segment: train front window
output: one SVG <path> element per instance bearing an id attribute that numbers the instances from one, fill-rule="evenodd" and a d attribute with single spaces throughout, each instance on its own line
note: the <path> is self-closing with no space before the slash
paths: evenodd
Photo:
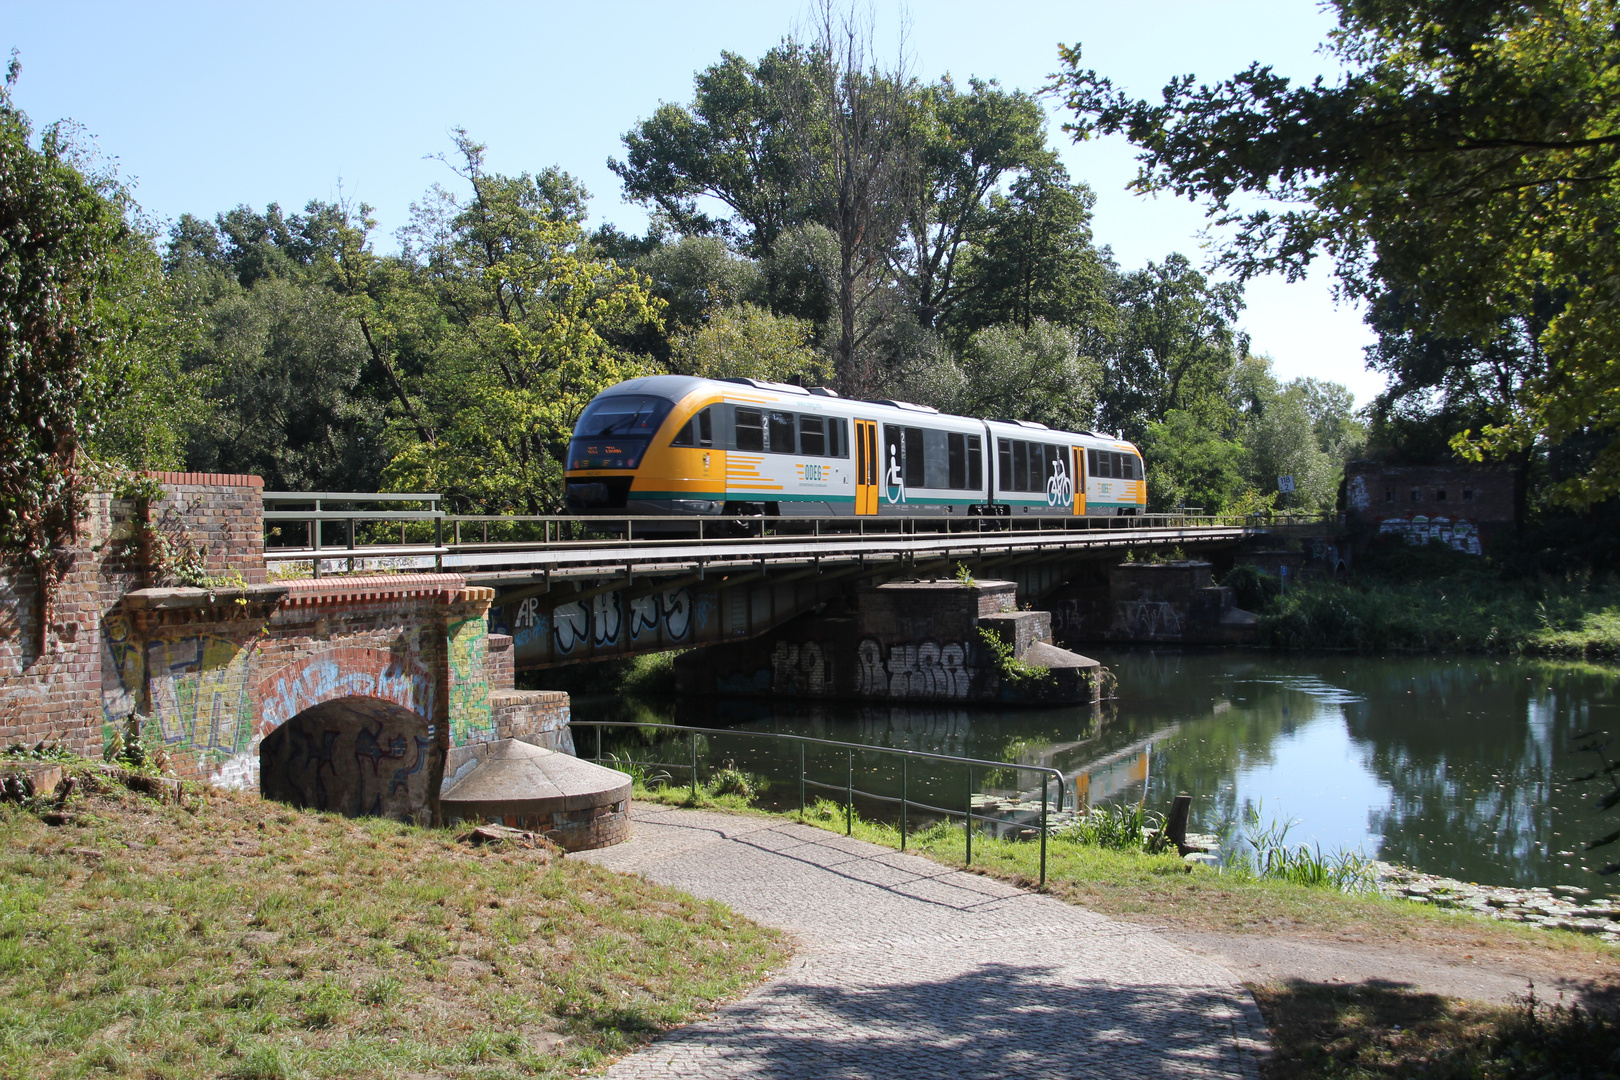
<path id="1" fill-rule="evenodd" d="M 571 470 L 604 469 L 632 469 L 639 465 L 651 438 L 673 407 L 673 401 L 648 395 L 619 394 L 599 397 L 587 406 L 576 425 L 568 448 L 567 467 Z"/>
<path id="2" fill-rule="evenodd" d="M 646 438 L 654 434 L 674 405 L 669 400 L 646 395 L 622 394 L 596 398 L 587 406 L 576 425 L 573 434 L 575 438 L 636 437 Z"/>

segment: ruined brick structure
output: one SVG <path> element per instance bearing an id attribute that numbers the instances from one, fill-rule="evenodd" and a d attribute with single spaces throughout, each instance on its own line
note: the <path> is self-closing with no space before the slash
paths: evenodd
<path id="1" fill-rule="evenodd" d="M 35 654 L 34 587 L 29 572 L 0 572 L 0 745 L 54 738 L 76 752 L 95 757 L 121 736 L 132 713 L 145 718 L 141 739 L 182 777 L 235 786 L 262 786 L 267 795 L 321 808 L 432 821 L 447 759 L 467 745 L 511 737 L 567 750 L 567 696 L 513 691 L 510 638 L 489 639 L 486 617 L 494 590 L 467 586 L 457 574 L 411 574 L 269 582 L 263 558 L 262 483 L 258 477 L 209 474 L 156 474 L 164 493 L 149 500 L 93 496 L 72 567 L 58 591 L 44 653 Z M 176 587 L 161 578 L 175 551 L 196 553 L 216 583 L 206 588 Z"/>
<path id="2" fill-rule="evenodd" d="M 1491 536 L 1513 526 L 1515 519 L 1515 476 L 1510 467 L 1465 464 L 1423 465 L 1392 465 L 1369 461 L 1354 461 L 1347 466 L 1344 499 L 1348 526 L 1363 534 L 1401 537 L 1415 545 L 1437 540 L 1460 551 L 1478 554 Z"/>

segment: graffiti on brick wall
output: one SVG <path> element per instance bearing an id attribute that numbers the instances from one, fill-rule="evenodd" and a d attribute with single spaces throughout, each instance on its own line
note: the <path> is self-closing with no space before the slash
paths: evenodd
<path id="1" fill-rule="evenodd" d="M 430 726 L 409 713 L 380 717 L 375 707 L 365 705 L 352 709 L 343 702 L 331 702 L 293 718 L 262 740 L 262 792 L 269 798 L 319 810 L 420 821 L 428 816 L 428 790 L 438 749 Z"/>
<path id="2" fill-rule="evenodd" d="M 1419 546 L 1433 542 L 1440 542 L 1457 551 L 1477 555 L 1482 553 L 1477 527 L 1466 519 L 1453 520 L 1443 516 L 1429 517 L 1421 514 L 1408 518 L 1386 518 L 1380 523 L 1379 534 L 1402 536 L 1410 545 Z"/>
<path id="3" fill-rule="evenodd" d="M 772 689 L 774 693 L 819 697 L 831 693 L 834 686 L 831 663 L 825 656 L 821 645 L 815 641 L 800 643 L 777 641 L 772 658 Z"/>
<path id="4" fill-rule="evenodd" d="M 414 659 L 408 663 L 383 650 L 359 650 L 361 658 L 340 658 L 336 649 L 282 669 L 270 675 L 268 685 L 261 688 L 263 730 L 274 728 L 299 713 L 319 703 L 343 697 L 367 697 L 393 702 L 425 719 L 431 717 L 436 703 L 433 680 L 427 669 Z"/>
<path id="5" fill-rule="evenodd" d="M 626 606 L 622 592 L 603 593 L 584 601 L 572 601 L 541 610 L 546 598 L 533 596 L 518 603 L 512 617 L 511 630 L 516 648 L 529 652 L 550 633 L 555 653 L 566 656 L 587 644 L 596 649 L 614 650 L 627 640 L 638 644 L 662 635 L 665 642 L 675 643 L 688 639 L 696 611 L 700 628 L 706 625 L 708 594 L 703 595 L 696 606 L 687 587 L 631 598 Z"/>
<path id="6" fill-rule="evenodd" d="M 1353 511 L 1366 511 L 1369 507 L 1371 502 L 1364 477 L 1358 475 L 1351 477 L 1346 486 L 1346 506 Z"/>
<path id="7" fill-rule="evenodd" d="M 971 681 L 967 666 L 967 650 L 960 642 L 941 643 L 933 641 L 889 645 L 887 660 L 883 655 L 883 647 L 876 639 L 868 638 L 861 641 L 857 650 L 857 691 L 864 696 L 917 699 L 922 698 L 965 699 L 968 695 Z"/>
<path id="8" fill-rule="evenodd" d="M 487 676 L 487 622 L 481 615 L 450 622 L 447 628 L 447 652 L 449 660 L 449 722 L 455 744 L 490 741 L 496 738 L 494 723 L 491 717 Z"/>
<path id="9" fill-rule="evenodd" d="M 101 687 L 104 748 L 110 744 L 120 730 L 125 719 L 138 708 L 140 691 L 144 680 L 142 649 L 126 616 L 113 611 L 102 619 L 102 654 Z"/>
<path id="10" fill-rule="evenodd" d="M 1116 603 L 1116 624 L 1123 635 L 1135 639 L 1172 638 L 1181 636 L 1183 629 L 1183 619 L 1169 601 L 1120 601 Z"/>
<path id="11" fill-rule="evenodd" d="M 1053 635 L 1058 638 L 1078 636 L 1086 631 L 1085 607 L 1080 600 L 1060 600 L 1051 606 L 1051 618 Z"/>
<path id="12" fill-rule="evenodd" d="M 203 766 L 216 767 L 249 749 L 253 733 L 253 704 L 249 677 L 256 646 L 212 634 L 149 642 L 146 651 L 145 670 L 149 688 L 151 714 L 163 742 L 168 747 L 192 751 Z"/>

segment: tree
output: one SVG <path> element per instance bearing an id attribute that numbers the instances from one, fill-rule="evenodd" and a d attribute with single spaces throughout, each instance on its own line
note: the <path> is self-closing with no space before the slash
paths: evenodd
<path id="1" fill-rule="evenodd" d="M 985 214 L 965 272 L 965 294 L 952 319 L 959 333 L 1009 321 L 1028 328 L 1037 319 L 1086 328 L 1092 341 L 1110 331 L 1113 311 L 1108 293 L 1117 275 L 1109 258 L 1092 244 L 1091 219 L 1095 197 L 1087 186 L 1072 184 L 1062 165 L 1056 162 L 1034 169 L 1013 181 L 1007 194 L 995 193 Z"/>
<path id="2" fill-rule="evenodd" d="M 186 455 L 193 469 L 256 474 L 277 490 L 374 490 L 388 461 L 381 439 L 384 419 L 382 403 L 359 386 L 370 360 L 362 333 L 340 296 L 324 287 L 287 276 L 268 276 L 211 306 L 206 313 L 205 343 L 192 362 L 211 375 L 212 421 L 193 430 Z"/>
<path id="3" fill-rule="evenodd" d="M 1104 425 L 1136 440 L 1148 426 L 1174 410 L 1187 411 L 1209 427 L 1224 427 L 1231 405 L 1227 395 L 1228 378 L 1239 358 L 1249 350 L 1246 336 L 1237 333 L 1234 323 L 1243 305 L 1240 286 L 1230 283 L 1212 284 L 1180 254 L 1121 279 L 1116 288 L 1118 330 L 1106 362 L 1101 414 Z"/>
<path id="4" fill-rule="evenodd" d="M 486 170 L 483 146 L 458 129 L 456 171 L 471 191 L 463 197 L 437 186 L 413 211 L 413 221 L 403 234 L 406 255 L 443 319 L 413 398 L 421 400 L 431 440 L 420 439 L 414 424 L 394 424 L 392 458 L 384 481 L 414 489 L 444 491 L 456 506 L 477 506 L 484 512 L 542 512 L 560 507 L 564 454 L 575 418 L 592 397 L 614 383 L 652 371 L 651 365 L 613 345 L 611 338 L 645 325 L 658 326 L 662 303 L 649 294 L 643 276 L 597 257 L 583 230 L 578 186 L 558 172 L 505 176 Z"/>
<path id="5" fill-rule="evenodd" d="M 916 400 L 959 415 L 1032 420 L 1060 430 L 1087 430 L 1095 423 L 1097 396 L 1103 377 L 1101 361 L 1079 353 L 1077 334 L 1065 328 L 1038 319 L 1028 327 L 1004 324 L 976 331 L 959 359 L 945 355 L 910 379 L 905 392 Z"/>
<path id="6" fill-rule="evenodd" d="M 1609 361 L 1620 346 L 1620 324 L 1609 315 L 1620 266 L 1620 238 L 1613 227 L 1620 202 L 1620 89 L 1611 76 L 1620 60 L 1616 0 L 1460 3 L 1455 0 L 1336 0 L 1340 22 L 1328 49 L 1349 69 L 1338 82 L 1294 86 L 1260 63 L 1219 84 L 1195 86 L 1191 75 L 1168 83 L 1160 103 L 1133 100 L 1081 65 L 1079 46 L 1065 49 L 1062 79 L 1077 136 L 1123 131 L 1143 149 L 1137 187 L 1202 199 L 1216 223 L 1233 231 L 1220 259 L 1243 275 L 1275 270 L 1296 276 L 1321 252 L 1335 256 L 1346 291 L 1370 298 L 1395 289 L 1407 305 L 1403 330 L 1487 346 L 1515 322 L 1532 317 L 1538 295 L 1563 294 L 1563 308 L 1537 336 L 1542 362 L 1518 392 L 1514 416 L 1455 442 L 1467 454 L 1524 452 L 1542 437 L 1555 444 L 1590 429 L 1609 433 L 1610 441 L 1584 474 L 1559 484 L 1559 497 L 1578 504 L 1620 492 L 1620 372 Z"/>
<path id="7" fill-rule="evenodd" d="M 1310 406 L 1311 400 L 1308 388 L 1298 384 L 1289 384 L 1257 414 L 1247 417 L 1242 427 L 1241 441 L 1248 453 L 1247 472 L 1249 482 L 1257 491 L 1268 492 L 1277 490 L 1279 476 L 1291 476 L 1295 486 L 1294 494 L 1286 500 L 1291 508 L 1324 513 L 1334 507 L 1343 461 L 1335 461 L 1320 445 Z"/>
<path id="8" fill-rule="evenodd" d="M 21 66 L 14 51 L 0 95 L 0 404 L 0 557 L 33 569 L 37 577 L 34 648 L 45 650 L 55 588 L 68 565 L 82 514 L 86 487 L 84 449 L 107 415 L 115 386 L 103 366 L 108 353 L 110 294 L 131 236 L 124 214 L 128 195 L 108 176 L 88 176 L 75 165 L 77 149 L 62 126 L 47 127 L 35 147 L 29 118 L 11 100 Z"/>
<path id="9" fill-rule="evenodd" d="M 935 329 L 950 317 L 962 294 L 957 266 L 972 241 L 987 222 L 992 195 L 1010 174 L 1024 180 L 1032 170 L 1057 168 L 1055 155 L 1046 145 L 1044 115 L 1038 103 L 1026 93 L 1003 91 L 995 81 L 970 80 L 968 92 L 959 92 L 948 77 L 921 92 L 916 119 L 916 164 L 898 187 L 905 211 L 900 237 L 891 257 L 894 274 L 910 301 L 913 319 L 924 329 Z"/>
<path id="10" fill-rule="evenodd" d="M 701 326 L 714 310 L 761 299 L 764 291 L 764 272 L 757 261 L 736 256 L 720 239 L 713 237 L 689 236 L 659 247 L 634 262 L 634 268 L 648 276 L 653 294 L 666 303 L 665 322 L 670 332 Z"/>
<path id="11" fill-rule="evenodd" d="M 892 70 L 882 70 L 872 57 L 872 27 L 851 15 L 837 16 L 831 0 L 822 0 L 813 8 L 814 40 L 799 50 L 804 59 L 780 97 L 785 128 L 791 137 L 798 184 L 810 209 L 837 241 L 838 260 L 834 268 L 837 326 L 832 350 L 838 389 L 856 397 L 877 391 L 879 374 L 864 347 L 880 325 L 866 316 L 885 288 L 888 256 L 903 223 L 904 195 L 916 170 L 917 89 L 902 55 Z"/>
<path id="12" fill-rule="evenodd" d="M 824 357 L 812 344 L 812 329 L 807 322 L 787 316 L 779 316 L 752 304 L 716 309 L 702 325 L 679 333 L 672 341 L 671 367 L 677 372 L 711 378 L 745 377 L 801 385 L 823 385 L 830 373 Z"/>
<path id="13" fill-rule="evenodd" d="M 632 201 L 655 207 L 677 232 L 688 235 L 719 235 L 754 256 L 768 253 L 782 231 L 807 219 L 809 213 L 797 190 L 796 164 L 782 114 L 784 87 L 802 76 L 803 54 L 790 44 L 772 50 L 756 65 L 730 52 L 695 77 L 695 93 L 690 106 L 665 104 L 623 136 L 627 159 L 608 161 Z M 703 207 L 704 199 L 717 200 L 731 211 L 731 217 L 718 220 Z"/>
<path id="14" fill-rule="evenodd" d="M 1209 513 L 1225 512 L 1250 485 L 1248 451 L 1241 443 L 1224 437 L 1186 410 L 1171 410 L 1160 420 L 1148 424 L 1140 441 L 1147 472 L 1150 506 L 1159 511 L 1191 506 Z"/>

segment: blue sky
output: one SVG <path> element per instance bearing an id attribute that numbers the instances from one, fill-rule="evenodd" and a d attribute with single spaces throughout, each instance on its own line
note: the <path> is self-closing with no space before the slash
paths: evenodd
<path id="1" fill-rule="evenodd" d="M 728 50 L 756 58 L 805 17 L 801 2 L 569 3 L 95 3 L 0 0 L 0 48 L 18 47 L 24 67 L 16 98 L 37 124 L 70 117 L 83 125 L 135 183 L 141 204 L 159 219 L 277 201 L 288 208 L 342 193 L 375 205 L 386 247 L 415 199 L 433 183 L 456 180 L 432 155 L 450 150 L 448 131 L 459 124 L 489 146 L 489 164 L 506 172 L 561 165 L 592 191 L 591 218 L 640 232 L 646 213 L 625 202 L 605 160 L 622 152 L 619 136 L 663 101 L 687 101 L 694 72 Z M 1216 80 L 1260 59 L 1295 79 L 1334 71 L 1318 49 L 1333 18 L 1308 0 L 1193 0 L 1123 3 L 935 0 L 910 6 L 908 41 L 919 75 L 996 78 L 1005 86 L 1036 90 L 1056 67 L 1058 42 L 1083 42 L 1087 62 L 1138 94 L 1154 96 L 1169 76 L 1185 73 Z M 1285 377 L 1311 375 L 1347 383 L 1362 402 L 1382 387 L 1361 356 L 1370 339 L 1357 308 L 1334 305 L 1325 266 L 1304 283 L 1251 282 L 1244 326 Z M 1182 200 L 1133 196 L 1123 189 L 1134 174 L 1133 150 L 1120 139 L 1074 145 L 1056 129 L 1063 119 L 1052 107 L 1054 135 L 1072 174 L 1097 191 L 1095 232 L 1128 269 L 1178 250 L 1203 263 L 1202 213 Z M 880 44 L 892 52 L 904 12 L 899 4 L 874 3 Z"/>

